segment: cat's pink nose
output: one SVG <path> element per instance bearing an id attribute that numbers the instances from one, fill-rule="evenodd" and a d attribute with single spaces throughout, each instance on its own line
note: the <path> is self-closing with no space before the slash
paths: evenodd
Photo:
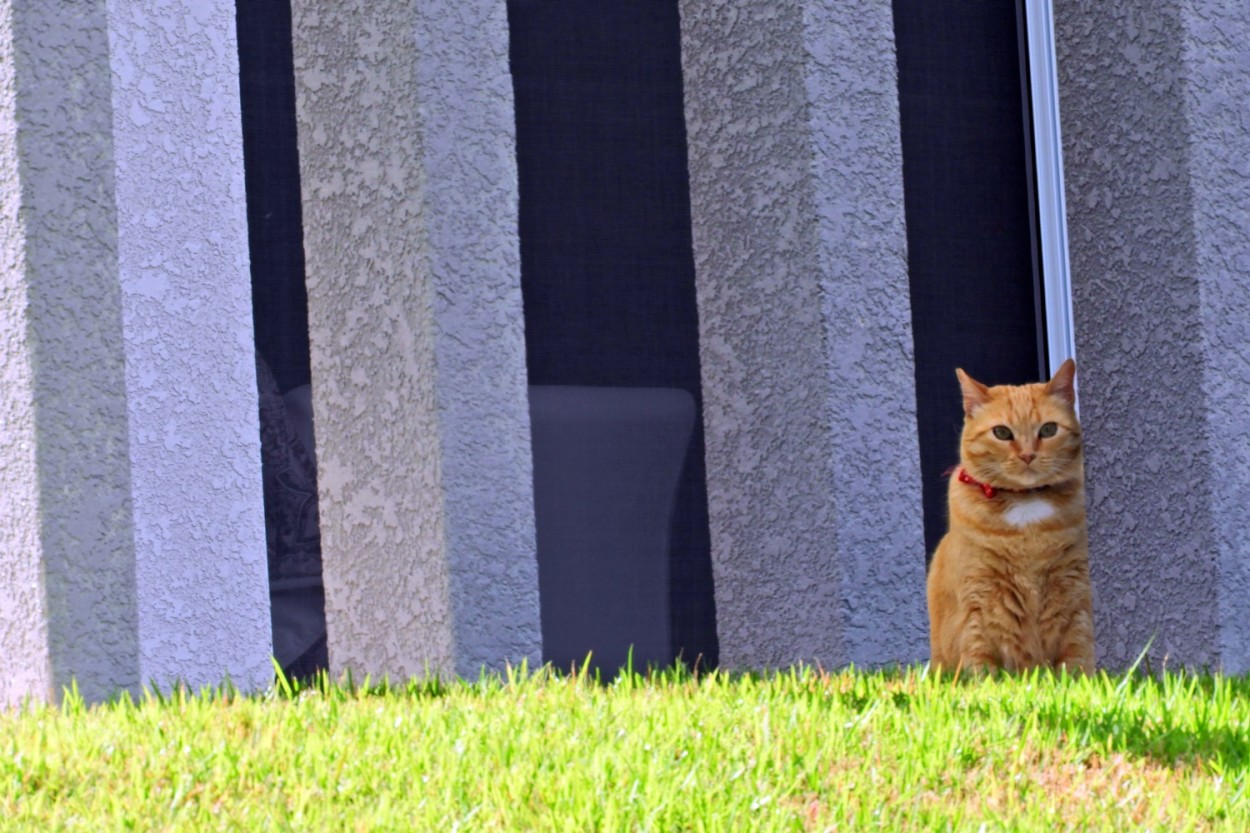
<path id="1" fill-rule="evenodd" d="M 1031 464 L 1034 459 L 1036 459 L 1036 453 L 1023 453 L 1018 455 L 1021 460 L 1023 460 L 1026 465 Z"/>

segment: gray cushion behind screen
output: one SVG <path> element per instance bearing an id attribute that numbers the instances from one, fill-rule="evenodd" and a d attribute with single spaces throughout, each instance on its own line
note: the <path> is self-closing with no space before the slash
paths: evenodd
<path id="1" fill-rule="evenodd" d="M 676 491 L 696 415 L 694 398 L 686 391 L 664 388 L 531 386 L 530 401 L 534 463 L 534 486 L 544 659 L 566 669 L 593 654 L 593 665 L 610 673 L 625 664 L 631 644 L 635 668 L 672 663 L 669 599 L 669 537 Z"/>

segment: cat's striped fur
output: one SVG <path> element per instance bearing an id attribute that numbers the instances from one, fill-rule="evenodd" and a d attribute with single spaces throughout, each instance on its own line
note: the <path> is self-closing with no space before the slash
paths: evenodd
<path id="1" fill-rule="evenodd" d="M 963 393 L 965 420 L 959 451 L 963 477 L 952 477 L 949 487 L 949 530 L 935 551 L 927 580 L 932 664 L 945 670 L 1025 669 L 1040 666 L 1092 672 L 1094 668 L 1092 605 L 1088 565 L 1081 430 L 1075 413 L 1074 362 L 1069 358 L 1048 383 L 987 387 L 960 370 L 956 371 Z"/>

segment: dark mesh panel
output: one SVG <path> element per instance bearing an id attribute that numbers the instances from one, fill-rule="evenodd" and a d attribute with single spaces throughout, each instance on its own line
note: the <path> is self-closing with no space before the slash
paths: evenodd
<path id="1" fill-rule="evenodd" d="M 288 0 L 241 0 L 236 7 L 246 191 L 254 321 L 261 406 L 260 416 L 275 654 L 290 675 L 304 677 L 327 665 L 324 607 L 321 589 L 320 544 L 316 510 L 316 480 L 311 413 L 308 326 L 302 235 L 302 216 L 296 130 L 290 6 Z"/>
<path id="2" fill-rule="evenodd" d="M 986 384 L 1036 382 L 1042 373 L 1032 154 L 1028 135 L 1016 3 L 999 0 L 893 0 L 898 66 L 910 283 L 915 347 L 917 400 L 927 550 L 930 554 L 946 530 L 946 470 L 957 462 L 963 408 L 954 369 L 960 366 Z"/>
<path id="3" fill-rule="evenodd" d="M 676 2 L 555 2 L 512 0 L 508 5 L 516 102 L 522 272 L 530 385 L 678 389 L 693 396 L 696 416 L 673 505 L 668 576 L 671 655 L 715 663 L 717 652 L 704 476 L 699 358 L 681 76 L 679 22 Z M 539 515 L 539 555 L 544 606 L 559 605 L 575 588 L 571 575 L 544 570 L 544 529 L 552 530 L 553 516 Z"/>

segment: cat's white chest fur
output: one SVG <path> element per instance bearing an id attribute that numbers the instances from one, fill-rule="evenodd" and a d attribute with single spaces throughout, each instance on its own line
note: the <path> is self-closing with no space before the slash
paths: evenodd
<path id="1" fill-rule="evenodd" d="M 1003 518 L 1010 524 L 1017 527 L 1022 527 L 1045 520 L 1055 514 L 1055 507 L 1051 502 L 1043 498 L 1032 498 L 1015 503 L 1003 513 Z"/>

